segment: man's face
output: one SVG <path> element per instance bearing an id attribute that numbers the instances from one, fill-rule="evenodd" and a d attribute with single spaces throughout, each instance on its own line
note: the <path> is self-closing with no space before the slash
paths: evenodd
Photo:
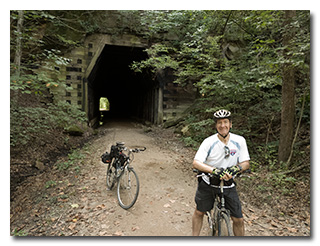
<path id="1" fill-rule="evenodd" d="M 219 133 L 223 136 L 226 136 L 231 128 L 232 126 L 232 122 L 228 119 L 218 119 L 216 123 L 216 128 Z"/>

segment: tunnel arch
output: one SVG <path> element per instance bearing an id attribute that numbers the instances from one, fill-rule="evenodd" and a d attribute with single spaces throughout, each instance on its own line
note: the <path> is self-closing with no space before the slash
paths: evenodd
<path id="1" fill-rule="evenodd" d="M 141 73 L 136 73 L 128 67 L 134 61 L 139 61 L 147 58 L 147 54 L 144 51 L 145 48 L 141 47 L 118 45 L 104 44 L 87 69 L 85 80 L 86 108 L 87 116 L 91 126 L 97 125 L 100 116 L 99 107 L 99 101 L 101 97 L 107 97 L 112 106 L 107 116 L 112 117 L 133 118 L 141 121 L 148 121 L 157 124 L 162 123 L 162 100 L 163 85 L 153 76 L 149 72 Z"/>

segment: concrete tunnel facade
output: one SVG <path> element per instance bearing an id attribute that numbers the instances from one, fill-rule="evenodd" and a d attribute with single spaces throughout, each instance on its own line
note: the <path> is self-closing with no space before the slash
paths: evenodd
<path id="1" fill-rule="evenodd" d="M 185 86 L 181 86 L 173 82 L 174 80 L 173 72 L 169 69 L 158 70 L 156 74 L 146 71 L 139 73 L 132 71 L 129 66 L 135 61 L 140 61 L 147 58 L 147 53 L 143 51 L 150 46 L 145 39 L 132 35 L 124 34 L 115 38 L 111 35 L 105 34 L 93 34 L 85 38 L 83 46 L 75 48 L 65 55 L 72 61 L 67 66 L 59 68 L 59 80 L 65 80 L 66 87 L 62 86 L 50 88 L 56 101 L 64 101 L 74 105 L 86 112 L 89 126 L 93 127 L 98 126 L 100 117 L 99 102 L 101 97 L 105 97 L 109 100 L 110 106 L 110 110 L 107 114 L 107 119 L 115 117 L 134 119 L 143 122 L 147 121 L 158 125 L 168 120 L 176 118 L 181 116 L 185 109 L 191 105 L 196 97 L 196 92 L 192 84 Z"/>

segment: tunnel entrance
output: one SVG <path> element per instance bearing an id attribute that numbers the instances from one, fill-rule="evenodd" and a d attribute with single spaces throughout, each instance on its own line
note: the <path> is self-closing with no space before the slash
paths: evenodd
<path id="1" fill-rule="evenodd" d="M 100 115 L 99 124 L 100 126 L 103 125 L 103 124 L 105 120 L 105 118 L 108 114 L 109 109 L 110 111 L 110 104 L 109 100 L 105 97 L 101 97 L 99 101 L 99 107 Z"/>
<path id="2" fill-rule="evenodd" d="M 110 105 L 109 100 L 105 97 L 101 97 L 99 101 L 99 109 L 102 113 L 104 111 L 109 111 L 110 109 Z"/>
<path id="3" fill-rule="evenodd" d="M 153 123 L 158 123 L 161 121 L 162 101 L 162 89 L 156 79 L 153 79 L 149 73 L 136 73 L 128 67 L 134 61 L 139 61 L 147 58 L 147 54 L 143 50 L 143 48 L 135 47 L 111 45 L 106 44 L 98 57 L 94 66 L 87 79 L 88 85 L 88 117 L 90 122 L 93 122 L 93 125 L 98 123 L 100 116 L 100 98 L 103 97 L 107 98 L 110 104 L 110 110 L 105 112 L 104 119 L 108 119 L 116 117 L 137 119 L 141 121 L 149 121 Z"/>

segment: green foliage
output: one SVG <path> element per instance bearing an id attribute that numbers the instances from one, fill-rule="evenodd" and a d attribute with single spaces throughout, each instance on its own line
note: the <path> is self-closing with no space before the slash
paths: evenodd
<path id="1" fill-rule="evenodd" d="M 310 86 L 310 11 L 296 11 L 296 15 L 292 22 L 288 24 L 284 21 L 284 11 L 265 10 L 253 11 L 176 10 L 154 11 L 53 11 L 24 11 L 25 19 L 25 27 L 22 33 L 18 33 L 15 26 L 18 16 L 16 11 L 11 11 L 12 28 L 11 35 L 11 54 L 14 54 L 16 37 L 21 37 L 23 45 L 22 70 L 21 77 L 15 77 L 15 68 L 12 66 L 11 90 L 23 93 L 35 93 L 42 94 L 50 86 L 63 86 L 59 81 L 51 79 L 44 73 L 34 74 L 30 66 L 46 65 L 46 70 L 56 74 L 54 67 L 61 64 L 67 64 L 68 60 L 62 57 L 61 52 L 77 45 L 84 35 L 94 32 L 110 33 L 114 35 L 126 32 L 132 32 L 149 39 L 151 46 L 147 49 L 148 59 L 134 63 L 130 66 L 135 72 L 145 72 L 146 69 L 156 74 L 161 69 L 170 68 L 175 76 L 175 82 L 181 85 L 193 84 L 199 93 L 198 109 L 186 118 L 190 135 L 185 136 L 185 140 L 189 145 L 197 146 L 205 136 L 209 135 L 214 127 L 209 119 L 216 108 L 227 108 L 233 112 L 235 131 L 245 135 L 254 158 L 258 159 L 257 163 L 276 165 L 276 153 L 281 111 L 282 68 L 284 64 L 289 64 L 296 69 L 297 116 L 301 108 L 302 96 Z M 49 124 L 43 124 L 49 127 L 58 127 L 66 129 L 70 121 L 78 120 L 83 121 L 81 113 L 67 109 L 62 105 L 47 105 L 48 112 L 43 112 L 39 109 L 17 109 L 12 104 L 12 124 L 17 126 L 18 131 L 11 135 L 23 134 L 27 132 L 23 125 L 36 123 L 36 117 L 46 118 Z M 310 93 L 306 93 L 306 104 L 303 114 L 303 122 L 310 131 Z M 297 30 L 288 48 L 283 45 L 282 38 L 284 33 L 293 30 Z M 110 22 L 123 23 L 123 27 L 117 29 L 110 27 Z M 48 130 L 44 125 L 43 128 L 35 128 L 34 132 Z M 18 118 L 20 114 L 27 119 L 26 124 Z M 20 138 L 16 137 L 12 144 L 17 144 Z M 20 136 L 23 144 L 29 140 Z M 67 117 L 71 112 L 73 119 Z"/>
<path id="2" fill-rule="evenodd" d="M 86 156 L 79 151 L 78 149 L 74 150 L 70 153 L 68 155 L 68 159 L 67 161 L 59 162 L 56 163 L 56 167 L 59 171 L 63 171 L 67 170 L 72 167 L 73 167 L 73 170 L 78 173 L 80 171 L 80 167 L 79 164 L 81 164 L 83 159 Z"/>
<path id="3" fill-rule="evenodd" d="M 10 234 L 13 236 L 28 236 L 28 233 L 24 230 L 18 230 L 16 227 L 13 232 Z"/>
<path id="4" fill-rule="evenodd" d="M 81 123 L 85 122 L 85 114 L 75 107 L 66 103 L 60 103 L 56 104 L 50 103 L 49 87 L 65 86 L 65 84 L 57 79 L 59 72 L 56 67 L 62 65 L 67 65 L 69 60 L 61 55 L 62 53 L 57 47 L 69 46 L 74 45 L 73 41 L 65 37 L 60 33 L 53 34 L 58 40 L 53 47 L 49 45 L 52 39 L 48 38 L 52 29 L 48 28 L 44 28 L 46 25 L 61 26 L 61 20 L 59 16 L 54 15 L 49 11 L 23 11 L 23 17 L 24 21 L 22 31 L 18 32 L 16 26 L 19 17 L 17 11 L 10 11 L 11 21 L 11 54 L 16 56 L 11 56 L 11 62 L 10 90 L 11 94 L 10 101 L 10 145 L 15 147 L 20 146 L 25 146 L 32 142 L 45 137 L 48 132 L 54 130 L 65 129 L 76 123 Z M 21 41 L 22 47 L 19 56 L 15 53 L 16 42 L 19 38 Z M 21 66 L 16 65 L 16 58 L 21 62 Z"/>
<path id="5" fill-rule="evenodd" d="M 17 76 L 18 75 L 12 73 L 10 77 L 10 89 L 14 92 L 25 94 L 32 94 L 30 93 L 38 94 L 42 94 L 45 92 L 46 88 L 46 84 L 48 83 L 59 84 L 54 82 L 50 78 L 43 73 L 39 72 L 41 73 L 35 75 L 31 74 L 24 74 Z"/>
<path id="6" fill-rule="evenodd" d="M 55 181 L 51 180 L 50 180 L 46 182 L 45 187 L 46 189 L 55 187 L 57 184 Z"/>
<path id="7" fill-rule="evenodd" d="M 51 128 L 50 121 L 47 120 L 51 118 L 50 112 L 43 109 L 39 107 L 34 108 L 22 107 L 12 107 L 10 114 L 10 145 L 12 146 L 23 145 L 27 145 L 30 141 L 34 140 L 35 135 L 40 136 L 44 134 Z"/>
<path id="8" fill-rule="evenodd" d="M 153 68 L 151 69 L 154 73 L 159 69 L 163 69 L 167 68 L 178 69 L 179 65 L 179 63 L 173 59 L 169 54 L 175 52 L 175 48 L 169 47 L 163 44 L 155 44 L 150 48 L 145 51 L 149 54 L 148 55 L 153 58 L 151 59 L 150 59 L 138 62 L 133 62 L 130 67 L 136 72 L 142 72 L 144 69 L 149 68 Z"/>
<path id="9" fill-rule="evenodd" d="M 208 137 L 208 135 L 211 135 L 214 130 L 214 123 L 213 119 L 209 118 L 211 119 L 206 119 L 201 121 L 197 121 L 189 124 L 189 133 L 192 137 L 192 139 L 194 142 L 192 145 L 196 148 L 195 143 L 198 145 L 198 143 L 202 142 L 204 138 Z"/>
<path id="10" fill-rule="evenodd" d="M 257 160 L 261 163 L 267 164 L 268 168 L 271 170 L 275 169 L 277 166 L 278 162 L 277 158 L 278 148 L 278 142 L 275 142 L 267 144 L 264 146 L 261 145 L 256 147 L 257 154 L 256 159 Z"/>
<path id="11" fill-rule="evenodd" d="M 85 113 L 77 108 L 77 107 L 64 102 L 60 102 L 57 104 L 50 104 L 46 107 L 29 107 L 17 106 L 13 103 L 11 104 L 10 121 L 10 146 L 27 145 L 29 142 L 39 138 L 44 137 L 47 132 L 52 129 L 66 129 L 76 123 L 80 122 L 84 123 L 86 120 Z"/>
<path id="12" fill-rule="evenodd" d="M 254 158 L 259 158 L 257 162 L 273 166 L 279 166 L 277 162 L 277 154 L 281 105 L 282 70 L 283 64 L 291 64 L 296 70 L 298 83 L 296 93 L 301 105 L 303 91 L 303 87 L 309 88 L 310 84 L 309 66 L 310 62 L 310 11 L 296 11 L 296 18 L 289 24 L 284 23 L 284 11 L 264 11 L 147 11 L 143 13 L 142 22 L 150 24 L 150 36 L 155 37 L 157 33 L 165 33 L 173 39 L 151 46 L 148 50 L 149 57 L 146 61 L 135 62 L 132 68 L 142 73 L 147 67 L 155 72 L 164 67 L 171 68 L 176 78 L 175 82 L 181 85 L 192 83 L 197 89 L 201 97 L 209 102 L 201 106 L 203 110 L 193 111 L 191 116 L 185 121 L 191 134 L 184 137 L 184 141 L 191 146 L 197 146 L 207 134 L 212 134 L 213 127 L 206 119 L 211 118 L 215 109 L 221 107 L 229 109 L 233 112 L 236 131 L 244 133 L 246 138 L 250 140 L 248 144 L 252 151 Z M 293 30 L 293 25 L 297 31 L 290 47 L 284 47 L 282 43 L 283 32 Z M 307 122 L 309 118 L 310 108 L 306 106 L 304 117 Z"/>
<path id="13" fill-rule="evenodd" d="M 290 194 L 292 191 L 292 189 L 295 185 L 297 181 L 296 178 L 283 174 L 275 173 L 271 173 L 267 175 L 267 182 L 272 185 L 269 189 L 273 187 L 279 191 L 284 195 L 290 195 Z"/>
<path id="14" fill-rule="evenodd" d="M 86 116 L 85 112 L 81 111 L 77 106 L 69 104 L 70 103 L 59 101 L 61 102 L 59 102 L 55 104 L 47 104 L 49 105 L 48 109 L 51 115 L 51 120 L 52 124 L 53 124 L 64 129 L 67 129 L 77 123 L 85 123 L 87 119 L 86 120 Z"/>

